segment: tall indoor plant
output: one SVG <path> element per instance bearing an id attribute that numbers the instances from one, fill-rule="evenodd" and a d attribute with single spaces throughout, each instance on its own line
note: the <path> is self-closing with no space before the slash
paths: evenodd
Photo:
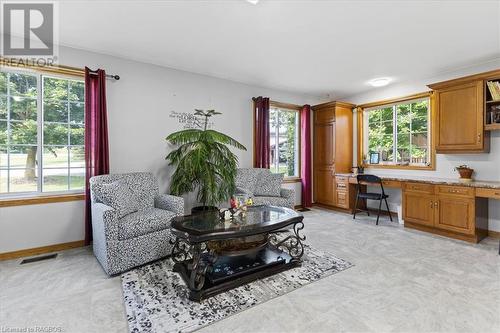
<path id="1" fill-rule="evenodd" d="M 214 110 L 205 111 L 196 109 L 195 115 L 204 117 L 203 129 L 186 129 L 171 134 L 165 139 L 170 143 L 179 147 L 169 153 L 166 158 L 176 169 L 172 177 L 170 188 L 171 194 L 178 195 L 197 190 L 197 199 L 203 206 L 194 208 L 193 211 L 211 209 L 221 202 L 227 200 L 234 194 L 235 186 L 235 179 L 238 161 L 237 157 L 228 147 L 233 147 L 243 150 L 247 150 L 244 146 L 234 139 L 220 132 L 206 128 L 210 117 L 221 113 Z"/>

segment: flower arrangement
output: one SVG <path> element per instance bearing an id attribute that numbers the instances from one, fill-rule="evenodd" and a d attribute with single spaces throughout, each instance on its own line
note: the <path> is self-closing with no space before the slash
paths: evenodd
<path id="1" fill-rule="evenodd" d="M 230 200 L 230 209 L 221 210 L 220 213 L 221 218 L 225 220 L 229 220 L 241 214 L 243 218 L 245 216 L 249 206 L 253 205 L 253 199 L 251 198 L 245 197 L 241 197 L 233 196 Z"/>

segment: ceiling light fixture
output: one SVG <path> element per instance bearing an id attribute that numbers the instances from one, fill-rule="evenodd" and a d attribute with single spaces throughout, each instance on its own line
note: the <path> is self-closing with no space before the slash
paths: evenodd
<path id="1" fill-rule="evenodd" d="M 258 4 L 259 0 L 245 0 L 249 3 L 250 3 L 254 5 Z"/>
<path id="2" fill-rule="evenodd" d="M 386 78 L 378 78 L 370 80 L 369 83 L 371 85 L 374 87 L 380 87 L 388 85 L 392 79 L 384 77 Z"/>

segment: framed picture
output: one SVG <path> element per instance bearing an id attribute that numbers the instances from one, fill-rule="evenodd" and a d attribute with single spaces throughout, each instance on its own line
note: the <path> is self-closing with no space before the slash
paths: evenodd
<path id="1" fill-rule="evenodd" d="M 370 153 L 370 164 L 379 164 L 380 159 L 380 155 L 377 151 L 376 153 Z"/>

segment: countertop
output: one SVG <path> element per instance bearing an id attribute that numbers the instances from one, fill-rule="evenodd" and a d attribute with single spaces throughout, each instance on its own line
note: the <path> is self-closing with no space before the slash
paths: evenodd
<path id="1" fill-rule="evenodd" d="M 400 181 L 409 181 L 414 182 L 435 184 L 442 185 L 457 185 L 469 187 L 480 188 L 500 189 L 500 181 L 492 181 L 474 180 L 470 182 L 463 182 L 456 178 L 447 178 L 427 177 L 417 176 L 395 175 L 378 175 L 381 179 L 385 180 Z M 337 176 L 351 177 L 355 177 L 355 175 L 351 173 L 336 173 Z"/>

